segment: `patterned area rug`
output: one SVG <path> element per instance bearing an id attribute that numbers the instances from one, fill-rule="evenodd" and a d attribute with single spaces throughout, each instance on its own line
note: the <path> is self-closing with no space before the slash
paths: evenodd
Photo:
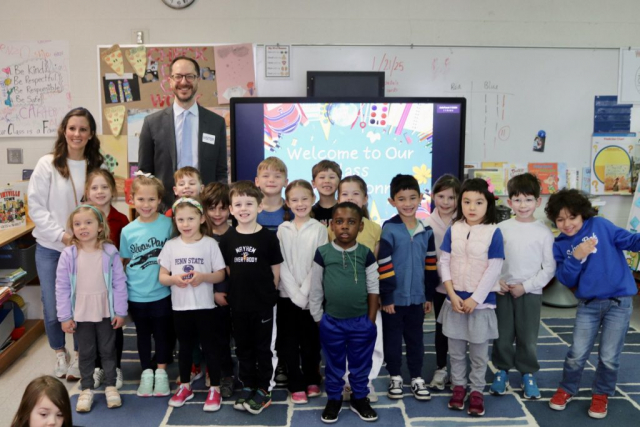
<path id="1" fill-rule="evenodd" d="M 563 412 L 554 411 L 549 408 L 548 401 L 555 391 L 561 378 L 563 362 L 571 341 L 574 319 L 548 318 L 541 321 L 538 353 L 541 369 L 537 376 L 542 398 L 536 401 L 523 400 L 519 373 L 510 372 L 511 389 L 506 395 L 499 397 L 488 395 L 488 385 L 485 395 L 486 416 L 473 419 L 464 412 L 448 410 L 447 404 L 451 394 L 449 390 L 433 392 L 431 401 L 418 402 L 412 396 L 408 385 L 410 381 L 408 371 L 404 370 L 405 396 L 403 400 L 392 400 L 385 397 L 389 376 L 384 366 L 374 384 L 380 400 L 373 405 L 379 415 L 376 426 L 430 426 L 447 427 L 460 426 L 568 426 L 578 422 L 581 427 L 595 425 L 599 422 L 587 416 L 591 395 L 590 387 L 594 377 L 598 349 L 597 344 L 585 369 L 579 393 Z M 295 405 L 289 400 L 287 389 L 274 389 L 273 404 L 257 416 L 234 410 L 232 405 L 237 394 L 224 402 L 221 410 L 215 413 L 204 413 L 202 407 L 206 394 L 204 379 L 196 381 L 193 386 L 197 396 L 180 408 L 170 408 L 167 404 L 169 398 L 140 398 L 135 394 L 141 372 L 135 344 L 135 328 L 129 325 L 125 330 L 125 352 L 123 358 L 124 387 L 121 391 L 124 406 L 117 409 L 107 410 L 103 387 L 97 390 L 92 411 L 86 414 L 74 414 L 74 425 L 92 427 L 134 426 L 144 427 L 169 426 L 176 427 L 217 425 L 234 426 L 298 426 L 311 427 L 325 425 L 319 418 L 326 401 L 326 395 L 312 399 L 305 405 Z M 621 368 L 616 395 L 609 400 L 609 414 L 603 423 L 607 425 L 624 426 L 637 425 L 640 414 L 640 332 L 630 328 L 621 359 Z M 430 319 L 424 323 L 425 355 L 424 374 L 428 382 L 435 368 L 434 334 L 434 321 Z M 343 425 L 365 425 L 345 404 L 338 422 Z M 173 390 L 178 373 L 177 361 L 168 368 Z M 74 408 L 79 392 L 78 383 L 71 393 Z M 487 374 L 487 383 L 492 381 L 494 368 L 490 364 Z"/>

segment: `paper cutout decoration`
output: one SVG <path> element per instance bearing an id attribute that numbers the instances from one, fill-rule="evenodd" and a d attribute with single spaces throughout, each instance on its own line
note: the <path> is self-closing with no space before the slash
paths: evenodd
<path id="1" fill-rule="evenodd" d="M 110 107 L 104 109 L 104 113 L 106 118 L 108 122 L 113 135 L 117 136 L 120 135 L 124 122 L 126 107 L 122 105 Z"/>
<path id="2" fill-rule="evenodd" d="M 128 61 L 131 65 L 137 75 L 141 77 L 141 78 L 145 76 L 147 63 L 146 48 L 145 46 L 139 46 L 134 48 L 125 50 L 125 55 Z"/>
<path id="3" fill-rule="evenodd" d="M 119 75 L 123 75 L 124 71 L 124 66 L 123 62 L 122 53 L 118 44 L 115 44 L 111 47 L 102 53 L 102 60 L 115 72 Z"/>

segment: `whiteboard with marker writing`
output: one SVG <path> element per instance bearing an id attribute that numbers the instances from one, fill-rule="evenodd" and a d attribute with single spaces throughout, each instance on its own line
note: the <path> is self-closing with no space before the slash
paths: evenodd
<path id="1" fill-rule="evenodd" d="M 618 49 L 437 47 L 366 46 L 291 46 L 290 66 L 291 78 L 265 78 L 265 46 L 258 45 L 256 51 L 257 88 L 259 96 L 306 96 L 306 71 L 386 71 L 386 96 L 447 96 L 467 98 L 466 162 L 493 161 L 528 162 L 564 162 L 573 167 L 589 166 L 595 95 L 616 95 L 618 88 Z M 533 152 L 534 139 L 540 130 L 547 132 L 545 152 Z"/>

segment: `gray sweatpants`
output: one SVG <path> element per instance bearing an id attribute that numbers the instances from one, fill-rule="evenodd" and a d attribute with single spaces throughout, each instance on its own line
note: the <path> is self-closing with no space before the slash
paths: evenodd
<path id="1" fill-rule="evenodd" d="M 480 344 L 469 343 L 465 340 L 461 340 L 449 338 L 448 340 L 451 371 L 451 381 L 453 386 L 462 386 L 466 388 L 467 382 L 467 367 L 466 356 L 468 343 L 469 349 L 469 355 L 471 370 L 469 377 L 471 391 L 478 391 L 482 393 L 486 384 L 485 376 L 488 364 L 489 358 L 488 350 L 489 344 L 488 340 Z"/>
<path id="2" fill-rule="evenodd" d="M 93 375 L 95 367 L 96 355 L 97 351 L 100 355 L 102 365 L 105 372 L 105 379 L 104 384 L 107 386 L 115 386 L 116 380 L 116 358 L 115 331 L 112 326 L 109 318 L 105 318 L 100 322 L 76 322 L 76 336 L 79 352 L 79 368 L 81 376 L 81 390 L 94 389 L 94 384 Z"/>

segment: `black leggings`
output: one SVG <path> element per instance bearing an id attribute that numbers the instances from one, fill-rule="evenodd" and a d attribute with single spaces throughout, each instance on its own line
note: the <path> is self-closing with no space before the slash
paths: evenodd
<path id="1" fill-rule="evenodd" d="M 173 328 L 173 322 L 171 304 L 171 297 L 168 296 L 158 301 L 143 303 L 129 301 L 129 312 L 135 323 L 137 336 L 137 344 L 142 370 L 152 369 L 151 358 L 151 338 L 153 335 L 155 347 L 155 357 L 157 364 L 165 364 L 169 363 L 171 353 L 170 332 Z"/>
<path id="2" fill-rule="evenodd" d="M 193 358 L 193 352 L 199 343 L 202 347 L 203 354 L 209 373 L 211 386 L 220 386 L 220 370 L 219 353 L 216 349 L 216 341 L 214 335 L 210 332 L 216 328 L 215 321 L 214 309 L 201 309 L 197 310 L 174 311 L 173 314 L 175 329 L 180 347 L 179 356 L 179 361 L 180 379 L 183 384 L 189 384 Z"/>
<path id="3" fill-rule="evenodd" d="M 448 338 L 442 333 L 442 323 L 436 322 L 447 296 L 436 291 L 434 294 L 434 308 L 436 321 L 435 336 L 435 344 L 437 368 L 440 369 L 447 366 L 448 342 Z"/>
<path id="4" fill-rule="evenodd" d="M 115 330 L 115 338 L 116 356 L 117 368 L 121 368 L 121 362 L 123 350 L 124 342 L 124 338 L 123 327 L 122 327 Z M 99 352 L 96 358 L 95 365 L 98 368 L 102 368 L 102 365 Z"/>

